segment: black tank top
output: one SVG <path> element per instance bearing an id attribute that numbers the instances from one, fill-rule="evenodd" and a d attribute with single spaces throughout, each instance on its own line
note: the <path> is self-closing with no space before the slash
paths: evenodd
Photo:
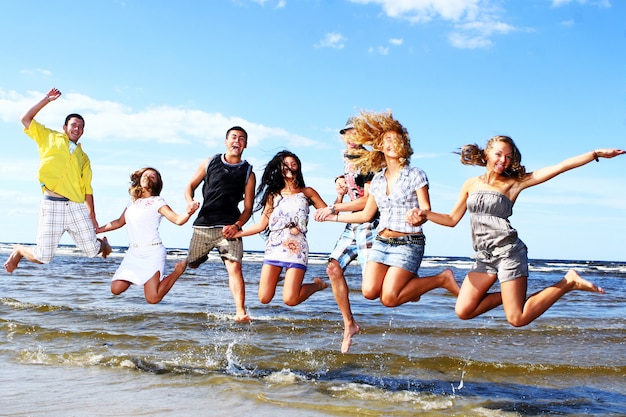
<path id="1" fill-rule="evenodd" d="M 194 226 L 204 227 L 221 226 L 233 224 L 237 221 L 241 213 L 238 206 L 240 202 L 244 199 L 245 186 L 253 167 L 248 162 L 244 160 L 237 164 L 229 164 L 223 159 L 223 155 L 218 154 L 211 158 L 208 164 L 203 186 L 203 202 L 197 218 L 194 222 Z"/>

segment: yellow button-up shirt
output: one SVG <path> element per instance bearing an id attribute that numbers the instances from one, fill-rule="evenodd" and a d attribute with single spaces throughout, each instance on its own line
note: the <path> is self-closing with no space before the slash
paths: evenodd
<path id="1" fill-rule="evenodd" d="M 94 194 L 91 186 L 92 172 L 89 158 L 83 151 L 79 143 L 73 153 L 70 152 L 69 139 L 65 133 L 52 130 L 32 119 L 29 128 L 24 129 L 25 133 L 34 140 L 37 145 L 40 157 L 40 165 L 38 173 L 38 179 L 42 186 L 43 193 L 44 187 L 77 203 L 84 203 L 86 194 Z"/>

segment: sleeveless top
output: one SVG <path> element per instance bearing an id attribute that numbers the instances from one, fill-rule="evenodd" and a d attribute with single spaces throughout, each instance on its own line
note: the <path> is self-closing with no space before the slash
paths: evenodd
<path id="1" fill-rule="evenodd" d="M 476 252 L 485 252 L 489 254 L 496 252 L 503 252 L 521 242 L 516 231 L 511 225 L 508 219 L 512 214 L 513 210 L 513 202 L 504 195 L 496 191 L 484 190 L 469 193 L 467 200 L 467 208 L 470 214 L 470 222 L 472 237 L 473 247 Z"/>
<path id="2" fill-rule="evenodd" d="M 302 269 L 306 269 L 309 249 L 306 237 L 310 202 L 303 192 L 291 195 L 276 196 L 274 200 L 274 208 L 269 217 L 269 235 L 267 240 L 264 261 L 277 266 L 286 267 L 295 267 L 299 264 Z"/>
<path id="3" fill-rule="evenodd" d="M 245 187 L 253 166 L 244 160 L 237 164 L 230 164 L 225 161 L 224 156 L 217 154 L 209 161 L 203 187 L 203 202 L 197 218 L 192 225 L 199 227 L 211 227 L 228 225 L 236 222 L 241 214 L 238 205 L 244 198 Z"/>

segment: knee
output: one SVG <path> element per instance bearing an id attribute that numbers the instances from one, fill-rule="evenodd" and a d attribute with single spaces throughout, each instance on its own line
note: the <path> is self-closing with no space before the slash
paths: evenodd
<path id="1" fill-rule="evenodd" d="M 342 269 L 337 262 L 337 261 L 332 260 L 334 261 L 329 262 L 329 263 L 326 269 L 327 274 L 332 282 L 344 278 L 343 270 Z"/>
<path id="2" fill-rule="evenodd" d="M 364 288 L 362 290 L 363 297 L 369 300 L 374 300 L 378 298 L 380 294 L 378 293 L 379 292 L 372 289 Z"/>
<path id="3" fill-rule="evenodd" d="M 146 295 L 146 301 L 150 304 L 156 304 L 160 302 L 161 300 L 161 299 L 155 296 L 150 296 Z"/>
<path id="4" fill-rule="evenodd" d="M 386 307 L 396 307 L 400 305 L 400 303 L 398 297 L 392 295 L 386 294 L 381 294 L 380 297 L 381 304 Z"/>
<path id="5" fill-rule="evenodd" d="M 274 296 L 270 296 L 259 294 L 258 298 L 259 298 L 260 303 L 265 304 L 269 304 L 271 301 L 273 297 Z"/>
<path id="6" fill-rule="evenodd" d="M 283 300 L 284 304 L 291 307 L 295 306 L 299 304 L 297 299 L 291 298 L 284 298 Z"/>
<path id="7" fill-rule="evenodd" d="M 473 317 L 470 310 L 462 306 L 457 305 L 456 307 L 455 305 L 455 312 L 458 318 L 462 320 L 468 320 L 472 318 L 474 318 Z"/>
<path id="8" fill-rule="evenodd" d="M 521 327 L 525 326 L 529 323 L 528 322 L 522 318 L 521 314 L 514 314 L 508 315 L 507 313 L 506 317 L 508 322 L 514 327 Z"/>

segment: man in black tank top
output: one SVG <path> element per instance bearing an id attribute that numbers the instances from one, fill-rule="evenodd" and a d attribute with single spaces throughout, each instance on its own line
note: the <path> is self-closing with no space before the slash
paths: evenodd
<path id="1" fill-rule="evenodd" d="M 245 286 L 243 278 L 241 264 L 243 256 L 242 238 L 232 238 L 249 219 L 252 213 L 256 180 L 252 167 L 248 162 L 242 159 L 242 154 L 247 145 L 247 133 L 243 128 L 236 126 L 227 131 L 225 140 L 226 152 L 206 159 L 199 166 L 185 189 L 185 197 L 189 207 L 194 204 L 194 194 L 197 187 L 204 181 L 202 189 L 203 199 L 199 213 L 193 225 L 193 233 L 189 247 L 187 260 L 189 268 L 196 268 L 208 259 L 208 253 L 216 247 L 228 272 L 229 284 L 236 306 L 236 321 L 249 321 L 245 306 Z M 238 210 L 240 201 L 244 202 L 243 211 Z"/>

